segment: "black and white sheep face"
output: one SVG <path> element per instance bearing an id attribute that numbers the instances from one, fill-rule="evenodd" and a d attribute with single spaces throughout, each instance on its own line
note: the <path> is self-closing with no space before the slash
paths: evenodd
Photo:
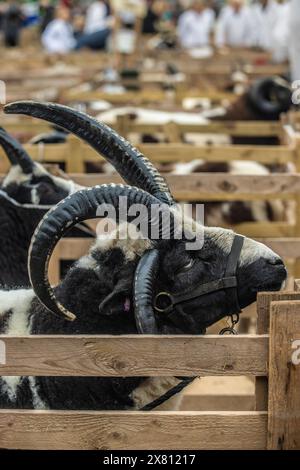
<path id="1" fill-rule="evenodd" d="M 25 174 L 19 165 L 12 166 L 5 178 L 1 187 L 2 190 L 12 199 L 21 204 L 28 204 L 46 206 L 51 206 L 57 203 L 76 190 L 76 186 L 73 181 L 68 180 L 52 175 L 39 164 L 35 163 L 32 173 Z"/>
<path id="2" fill-rule="evenodd" d="M 202 249 L 198 251 L 186 251 L 184 242 L 174 241 L 172 247 L 168 249 L 162 258 L 160 270 L 155 289 L 155 295 L 163 291 L 180 294 L 200 285 L 208 283 L 224 277 L 228 259 L 235 234 L 229 230 L 218 228 L 205 228 L 204 235 L 204 244 Z M 286 278 L 286 270 L 282 261 L 275 253 L 264 245 L 245 237 L 237 268 L 237 280 L 238 284 L 237 291 L 240 307 L 244 308 L 255 301 L 257 293 L 261 291 L 275 291 L 280 290 Z M 182 324 L 182 331 L 197 334 L 220 319 L 229 314 L 234 305 L 234 299 L 223 289 L 185 302 L 175 307 L 171 315 L 177 326 Z M 168 323 L 167 318 L 163 318 L 163 313 L 158 316 L 163 323 Z M 171 321 L 169 330 L 172 330 Z"/>
<path id="3" fill-rule="evenodd" d="M 72 285 L 72 296 L 67 288 L 68 296 L 59 299 L 69 308 L 73 310 L 79 321 L 82 316 L 81 311 L 87 314 L 86 302 L 88 302 L 90 312 L 89 323 L 98 331 L 102 331 L 104 317 L 108 322 L 112 321 L 116 330 L 121 334 L 128 323 L 134 326 L 132 291 L 136 266 L 142 254 L 152 246 L 150 240 L 131 240 L 104 239 L 97 241 L 90 254 L 80 260 L 65 279 Z M 158 293 L 165 292 L 179 295 L 224 277 L 225 272 L 235 233 L 221 228 L 204 228 L 204 248 L 187 252 L 185 240 L 173 240 L 160 247 L 160 263 L 153 291 L 153 302 Z M 237 291 L 240 308 L 244 308 L 255 301 L 257 293 L 261 291 L 279 291 L 286 277 L 286 271 L 282 260 L 271 250 L 261 243 L 245 238 L 237 267 Z M 198 334 L 204 332 L 205 328 L 231 313 L 235 306 L 233 298 L 222 289 L 185 302 L 177 306 L 169 313 L 155 313 L 160 333 L 181 333 Z M 161 306 L 164 310 L 168 305 L 167 298 L 162 298 Z M 88 293 L 88 300 L 82 293 L 81 288 Z M 95 323 L 99 317 L 99 330 Z M 76 286 L 73 293 L 74 281 Z M 111 333 L 109 329 L 104 333 Z M 91 270 L 89 275 L 86 270 Z M 86 281 L 88 286 L 84 287 Z"/>

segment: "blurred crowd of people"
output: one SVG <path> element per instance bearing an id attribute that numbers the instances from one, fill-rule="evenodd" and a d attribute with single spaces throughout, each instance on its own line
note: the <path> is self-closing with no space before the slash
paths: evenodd
<path id="1" fill-rule="evenodd" d="M 144 34 L 160 35 L 165 40 L 158 43 L 166 48 L 179 46 L 187 49 L 204 48 L 212 45 L 223 50 L 233 47 L 241 47 L 258 48 L 272 52 L 276 61 L 284 61 L 287 57 L 290 7 L 291 1 L 267 0 L 123 0 L 64 0 L 58 1 L 44 0 L 21 3 L 13 0 L 0 3 L 0 29 L 7 47 L 19 45 L 21 27 L 30 24 L 39 24 L 42 46 L 50 53 L 65 53 L 83 48 L 102 49 L 107 48 L 116 30 L 115 40 L 122 52 L 130 51 L 137 25 Z"/>

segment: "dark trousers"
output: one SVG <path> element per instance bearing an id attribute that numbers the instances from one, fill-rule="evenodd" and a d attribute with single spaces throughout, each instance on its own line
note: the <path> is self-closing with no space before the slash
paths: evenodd
<path id="1" fill-rule="evenodd" d="M 105 48 L 106 47 L 106 43 L 111 31 L 107 27 L 107 29 L 95 32 L 95 33 L 88 34 L 84 34 L 77 39 L 77 44 L 75 48 L 77 50 L 81 49 L 82 48 L 89 48 L 93 50 L 100 50 Z"/>

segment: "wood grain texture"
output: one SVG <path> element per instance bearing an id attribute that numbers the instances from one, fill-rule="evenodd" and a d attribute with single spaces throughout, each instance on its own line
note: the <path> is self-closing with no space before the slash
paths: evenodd
<path id="1" fill-rule="evenodd" d="M 0 410 L 0 448 L 21 449 L 52 450 L 114 450 L 143 449 L 147 450 L 160 449 L 227 449 L 266 449 L 267 417 L 266 413 L 246 412 L 154 412 L 147 413 L 137 412 L 95 412 L 33 411 L 10 411 Z"/>
<path id="2" fill-rule="evenodd" d="M 276 122 L 260 121 L 215 121 L 207 124 L 183 124 L 177 125 L 182 133 L 222 133 L 229 134 L 233 136 L 278 136 L 281 124 Z M 130 126 L 128 132 L 148 133 L 163 132 L 163 126 L 154 123 L 152 124 L 141 124 L 133 122 Z"/>
<path id="3" fill-rule="evenodd" d="M 246 411 L 254 411 L 254 394 L 240 394 L 216 395 L 212 394 L 208 395 L 189 395 L 184 395 L 180 407 L 181 411 Z"/>
<path id="4" fill-rule="evenodd" d="M 272 302 L 271 307 L 270 338 L 269 361 L 269 393 L 268 416 L 268 449 L 287 450 L 300 449 L 300 346 L 300 301 L 285 301 L 283 302 Z"/>
<path id="5" fill-rule="evenodd" d="M 216 375 L 255 375 L 262 376 L 267 375 L 268 337 L 251 335 L 234 337 L 214 335 L 193 337 L 189 336 L 141 336 L 135 335 L 118 337 L 114 336 L 67 336 L 0 337 L 6 346 L 6 365 L 0 365 L 0 375 L 72 376 L 154 376 L 177 375 L 181 376 Z"/>
<path id="6" fill-rule="evenodd" d="M 286 258 L 295 259 L 300 257 L 300 238 L 266 238 L 257 240 L 265 244 L 275 252 L 283 258 L 288 259 Z"/>
<path id="7" fill-rule="evenodd" d="M 295 149 L 291 146 L 264 146 L 212 145 L 194 145 L 182 143 L 170 143 L 168 144 L 140 144 L 139 149 L 143 153 L 151 160 L 156 163 L 187 162 L 197 159 L 201 159 L 212 162 L 227 162 L 236 160 L 251 161 L 253 160 L 262 163 L 286 163 L 295 161 Z M 24 147 L 34 160 L 50 162 L 55 161 L 65 161 L 69 152 L 70 137 L 66 144 L 61 144 L 38 146 L 30 144 L 25 144 Z M 99 162 L 103 159 L 96 151 L 75 137 L 71 136 L 76 140 L 81 157 L 83 161 Z M 122 135 L 126 135 L 126 130 L 122 122 Z M 29 133 L 33 126 L 32 125 L 25 128 Z M 4 152 L 0 149 L 0 156 L 4 159 Z M 174 127 L 174 123 L 169 123 L 168 130 L 170 126 Z M 117 126 L 120 127 L 120 121 L 118 120 Z"/>
<path id="8" fill-rule="evenodd" d="M 290 300 L 292 301 L 296 301 L 300 300 L 300 292 L 288 291 L 281 291 L 279 292 L 271 292 L 259 293 L 257 297 L 257 334 L 267 334 L 269 331 L 270 320 L 271 304 L 274 301 L 286 301 Z"/>
<path id="9" fill-rule="evenodd" d="M 94 243 L 95 239 L 81 238 L 62 238 L 59 242 L 55 249 L 50 262 L 49 271 L 50 282 L 54 285 L 56 285 L 60 278 L 60 260 L 76 260 L 87 254 L 90 248 Z M 274 239 L 265 238 L 259 240 L 268 246 L 277 253 L 284 259 L 290 258 L 291 259 L 297 257 L 300 252 L 300 238 L 293 239 L 293 238 L 278 239 L 274 238 Z"/>
<path id="10" fill-rule="evenodd" d="M 86 254 L 91 246 L 94 242 L 94 240 L 83 238 L 64 238 L 59 241 L 58 246 L 59 255 L 59 259 L 70 260 L 77 259 Z M 275 239 L 266 238 L 262 239 L 257 239 L 270 247 L 274 251 L 284 258 L 293 258 L 300 253 L 300 238 L 290 238 L 280 239 L 282 238 Z"/>
<path id="11" fill-rule="evenodd" d="M 238 200 L 275 199 L 273 198 L 283 199 L 292 197 L 296 192 L 300 192 L 300 174 L 245 175 L 238 175 L 219 173 L 195 173 L 188 175 L 176 175 L 166 174 L 164 175 L 173 193 L 178 200 L 194 200 L 198 201 L 213 200 Z M 118 175 L 90 174 L 82 175 L 71 174 L 70 177 L 80 184 L 87 186 L 93 186 L 97 184 L 119 183 L 123 181 Z"/>
<path id="12" fill-rule="evenodd" d="M 272 301 L 300 300 L 300 291 L 298 294 L 292 291 L 290 292 L 285 291 L 281 292 L 273 292 L 259 293 L 257 299 L 257 334 L 267 334 L 269 330 L 271 305 Z M 268 377 L 255 377 L 255 411 L 266 411 L 268 408 L 268 390 L 269 388 Z"/>
<path id="13" fill-rule="evenodd" d="M 166 174 L 164 175 L 175 197 L 179 201 L 216 201 L 249 200 L 288 199 L 293 199 L 295 193 L 300 192 L 300 174 L 288 174 L 258 175 L 254 176 L 248 175 L 233 175 L 221 173 L 195 173 L 190 175 L 174 175 Z M 87 187 L 97 185 L 113 183 L 118 184 L 124 181 L 117 175 L 71 173 L 70 176 L 74 181 Z M 82 162 L 74 160 L 72 165 L 78 164 L 78 169 L 83 170 L 81 166 Z M 68 161 L 65 157 L 63 161 Z"/>

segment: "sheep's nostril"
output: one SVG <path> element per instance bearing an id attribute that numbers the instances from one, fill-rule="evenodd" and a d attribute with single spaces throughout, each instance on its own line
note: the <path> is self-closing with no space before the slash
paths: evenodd
<path id="1" fill-rule="evenodd" d="M 284 266 L 284 263 L 281 258 L 277 257 L 275 258 L 270 259 L 269 258 L 268 263 L 275 266 L 276 265 L 280 266 Z"/>

